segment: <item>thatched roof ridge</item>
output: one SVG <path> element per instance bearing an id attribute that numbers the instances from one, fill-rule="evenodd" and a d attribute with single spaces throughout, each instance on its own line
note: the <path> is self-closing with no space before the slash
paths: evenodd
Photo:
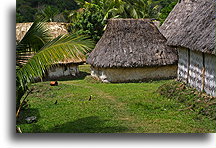
<path id="1" fill-rule="evenodd" d="M 63 61 L 56 62 L 55 64 L 72 64 L 70 63 L 76 64 L 80 64 L 85 63 L 86 59 L 85 57 L 81 58 L 69 59 L 67 59 Z"/>
<path id="2" fill-rule="evenodd" d="M 177 60 L 177 55 L 176 50 L 167 46 L 165 37 L 160 33 L 158 29 L 150 19 L 109 19 L 106 30 L 93 51 L 89 55 L 87 59 L 87 63 L 97 67 L 136 67 L 155 66 L 159 66 L 176 64 Z"/>
<path id="3" fill-rule="evenodd" d="M 216 1 L 214 0 L 181 0 L 181 2 L 176 5 L 167 18 L 160 28 L 161 33 L 167 38 L 167 44 L 173 46 L 179 46 L 189 48 L 189 49 L 203 52 L 211 54 L 215 54 L 215 27 L 216 29 L 215 23 L 216 19 L 215 6 Z"/>

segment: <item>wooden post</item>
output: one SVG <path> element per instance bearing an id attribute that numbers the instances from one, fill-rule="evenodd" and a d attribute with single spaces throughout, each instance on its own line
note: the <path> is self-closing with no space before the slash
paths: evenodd
<path id="1" fill-rule="evenodd" d="M 206 54 L 202 53 L 203 58 L 203 62 L 202 75 L 202 90 L 200 91 L 204 91 L 205 85 L 205 55 Z"/>
<path id="2" fill-rule="evenodd" d="M 187 78 L 186 82 L 188 83 L 189 81 L 189 77 L 190 63 L 190 49 L 186 49 L 188 50 L 188 57 L 187 70 Z"/>

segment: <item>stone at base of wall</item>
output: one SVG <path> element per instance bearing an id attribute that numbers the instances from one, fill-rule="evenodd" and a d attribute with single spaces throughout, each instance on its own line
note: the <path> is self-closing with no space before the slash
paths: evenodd
<path id="1" fill-rule="evenodd" d="M 91 74 L 93 77 L 97 77 L 99 79 L 103 82 L 110 82 L 114 83 L 125 82 L 134 82 L 145 81 L 162 79 L 175 78 L 177 75 L 177 65 L 170 65 L 168 66 L 152 67 L 134 68 L 100 68 L 91 66 Z"/>

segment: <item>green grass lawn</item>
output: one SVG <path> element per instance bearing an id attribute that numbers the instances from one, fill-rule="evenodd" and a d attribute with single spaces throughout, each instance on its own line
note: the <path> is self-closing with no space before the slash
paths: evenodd
<path id="1" fill-rule="evenodd" d="M 172 82 L 174 80 L 164 80 L 145 83 L 129 83 L 107 84 L 98 82 L 94 80 L 89 76 L 89 65 L 83 65 L 79 68 L 82 72 L 82 77 L 75 79 L 58 81 L 60 86 L 50 86 L 48 81 L 33 84 L 34 90 L 28 97 L 29 109 L 22 111 L 17 125 L 21 128 L 22 132 L 27 133 L 42 133 L 46 132 L 61 133 L 207 133 L 216 131 L 216 122 L 207 118 L 197 118 L 197 115 L 193 112 L 189 110 L 178 110 L 186 107 L 181 103 L 173 99 L 169 99 L 160 95 L 157 90 L 160 86 L 166 83 Z M 37 116 L 37 122 L 31 124 L 27 124 L 24 119 L 28 116 Z M 89 101 L 90 94 L 93 98 Z M 55 103 L 57 99 L 58 103 L 56 105 Z"/>

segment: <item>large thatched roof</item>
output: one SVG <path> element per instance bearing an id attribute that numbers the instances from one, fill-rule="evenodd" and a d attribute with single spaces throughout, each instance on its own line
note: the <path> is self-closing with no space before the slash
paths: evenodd
<path id="1" fill-rule="evenodd" d="M 215 23 L 216 19 L 215 12 L 215 0 L 181 0 L 174 8 L 160 28 L 161 33 L 167 38 L 167 43 L 168 45 L 185 47 L 190 49 L 208 53 L 213 54 L 215 54 Z"/>
<path id="2" fill-rule="evenodd" d="M 89 55 L 87 59 L 87 63 L 97 67 L 136 67 L 155 66 L 159 66 L 175 64 L 177 61 L 177 55 L 176 50 L 171 48 L 166 45 L 166 41 L 165 37 L 161 34 L 156 26 L 148 19 L 109 19 L 106 30 L 102 37 L 97 44 L 95 48 Z"/>

